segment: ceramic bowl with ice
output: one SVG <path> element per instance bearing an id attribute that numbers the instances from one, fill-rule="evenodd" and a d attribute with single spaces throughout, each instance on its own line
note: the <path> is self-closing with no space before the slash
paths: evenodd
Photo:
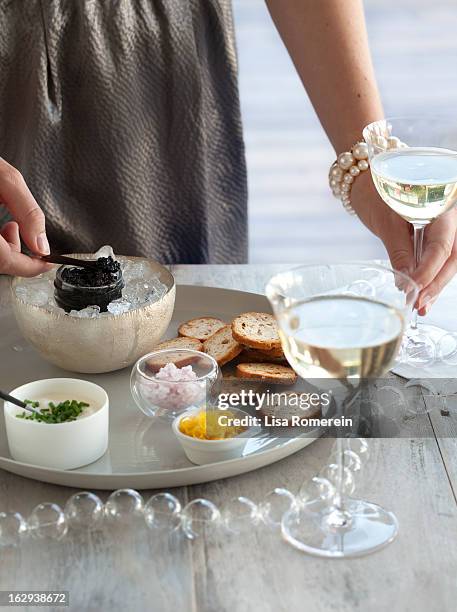
<path id="1" fill-rule="evenodd" d="M 107 394 L 102 387 L 88 381 L 66 378 L 55 378 L 30 382 L 11 391 L 12 396 L 22 400 L 31 400 L 38 401 L 40 410 L 52 401 L 56 404 L 69 399 L 89 404 L 76 420 L 62 423 L 46 423 L 16 417 L 23 414 L 24 410 L 8 402 L 4 403 L 4 413 L 6 433 L 11 457 L 19 462 L 56 469 L 73 469 L 87 465 L 99 459 L 106 451 L 108 447 L 109 413 L 109 402 Z"/>
<path id="2" fill-rule="evenodd" d="M 192 407 L 205 406 L 213 401 L 217 394 L 221 380 L 221 376 L 218 364 L 212 357 L 204 353 L 188 349 L 166 349 L 147 354 L 137 361 L 132 370 L 131 379 L 131 392 L 135 402 L 145 415 L 150 417 L 161 416 L 172 418 Z"/>
<path id="3" fill-rule="evenodd" d="M 120 263 L 125 285 L 122 292 L 122 297 L 109 303 L 106 312 L 100 312 L 100 307 L 91 305 L 80 310 L 73 310 L 68 313 L 56 304 L 54 282 L 58 266 L 38 277 L 28 279 L 19 277 L 12 278 L 11 287 L 13 311 L 22 334 L 46 360 L 66 370 L 85 373 L 99 373 L 117 370 L 131 365 L 142 355 L 152 350 L 161 339 L 169 325 L 173 313 L 176 289 L 173 276 L 165 267 L 146 258 L 115 256 Z M 113 255 L 110 247 L 104 247 L 95 254 L 71 254 L 82 259 L 92 259 Z"/>

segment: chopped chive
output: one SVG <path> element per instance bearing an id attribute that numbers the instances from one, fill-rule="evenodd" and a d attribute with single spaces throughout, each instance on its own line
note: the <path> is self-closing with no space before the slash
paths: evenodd
<path id="1" fill-rule="evenodd" d="M 52 402 L 48 402 L 48 408 L 42 408 L 39 413 L 27 413 L 17 414 L 16 417 L 28 420 L 34 420 L 39 422 L 52 423 L 62 423 L 75 421 L 77 418 L 89 404 L 84 402 L 79 402 L 76 400 L 66 400 L 56 405 Z M 24 400 L 25 403 L 35 408 L 39 408 L 39 402 L 30 400 Z"/>

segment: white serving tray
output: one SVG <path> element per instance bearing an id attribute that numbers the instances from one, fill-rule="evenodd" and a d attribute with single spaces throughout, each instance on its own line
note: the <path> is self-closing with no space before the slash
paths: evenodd
<path id="1" fill-rule="evenodd" d="M 6 438 L 3 416 L 0 415 L 0 468 L 33 479 L 71 487 L 110 490 L 127 487 L 139 489 L 172 487 L 200 483 L 241 474 L 275 462 L 312 443 L 318 436 L 317 431 L 298 438 L 278 438 L 265 433 L 259 437 L 249 440 L 242 458 L 197 467 L 188 461 L 172 432 L 170 423 L 153 421 L 144 416 L 136 406 L 130 394 L 130 368 L 111 373 L 94 375 L 70 373 L 47 363 L 21 336 L 10 309 L 6 307 L 0 315 L 0 389 L 8 391 L 29 381 L 47 378 L 67 376 L 89 380 L 101 385 L 108 393 L 110 400 L 110 442 L 108 452 L 98 461 L 86 467 L 70 471 L 43 468 L 18 462 L 11 459 Z M 181 322 L 197 316 L 210 315 L 229 321 L 242 311 L 257 311 L 272 312 L 267 300 L 263 295 L 225 289 L 178 285 L 175 312 L 166 337 L 174 337 Z"/>

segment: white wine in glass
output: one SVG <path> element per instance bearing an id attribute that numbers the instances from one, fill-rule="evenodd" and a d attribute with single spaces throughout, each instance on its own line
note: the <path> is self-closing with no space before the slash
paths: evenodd
<path id="1" fill-rule="evenodd" d="M 425 229 L 427 225 L 452 208 L 457 203 L 457 132 L 451 128 L 454 122 L 453 118 L 429 117 L 419 118 L 388 118 L 370 124 L 363 131 L 364 138 L 367 143 L 372 177 L 376 188 L 384 202 L 400 216 L 412 224 L 414 232 L 414 255 L 416 268 L 420 264 Z M 413 315 L 411 326 L 407 332 L 402 352 L 402 361 L 413 367 L 432 367 L 437 361 L 437 345 L 446 332 L 433 325 L 419 324 L 416 310 Z"/>
<path id="2" fill-rule="evenodd" d="M 281 320 L 280 333 L 285 355 L 297 373 L 303 377 L 325 378 L 330 377 L 334 378 L 371 377 L 386 371 L 396 355 L 400 344 L 404 327 L 404 316 L 394 307 L 369 298 L 343 294 L 314 297 L 294 304 L 280 313 Z"/>
<path id="3" fill-rule="evenodd" d="M 286 358 L 297 373 L 317 387 L 328 389 L 328 378 L 336 379 L 349 398 L 353 397 L 364 379 L 382 376 L 388 370 L 396 356 L 409 313 L 418 296 L 417 285 L 406 275 L 376 264 L 345 263 L 332 265 L 306 265 L 274 276 L 267 285 L 266 292 L 275 313 Z M 397 534 L 398 526 L 395 515 L 373 503 L 347 497 L 344 493 L 345 455 L 342 435 L 347 432 L 339 431 L 337 438 L 337 475 L 334 494 L 330 500 L 310 500 L 285 515 L 282 520 L 282 535 L 289 543 L 300 550 L 314 555 L 333 558 L 350 557 L 370 553 L 390 543 Z M 338 414 L 343 417 L 346 406 L 345 401 L 339 405 Z"/>
<path id="4" fill-rule="evenodd" d="M 386 151 L 374 157 L 371 166 L 372 176 L 376 187 L 383 200 L 404 219 L 414 224 L 427 224 L 454 206 L 457 200 L 457 152 L 437 148 L 415 147 L 408 147 L 396 150 Z"/>

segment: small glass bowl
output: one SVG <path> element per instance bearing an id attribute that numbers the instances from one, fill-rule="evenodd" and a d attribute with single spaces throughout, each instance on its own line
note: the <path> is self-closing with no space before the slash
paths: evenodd
<path id="1" fill-rule="evenodd" d="M 199 407 L 213 405 L 217 398 L 222 378 L 218 364 L 213 358 L 205 353 L 188 349 L 166 349 L 149 353 L 138 360 L 132 368 L 130 386 L 132 395 L 137 405 L 147 417 L 165 417 L 172 419 L 181 414 L 191 407 Z M 161 380 L 157 378 L 157 373 L 169 363 L 173 363 L 177 368 L 191 367 L 196 376 L 194 380 L 175 381 L 171 380 Z"/>

